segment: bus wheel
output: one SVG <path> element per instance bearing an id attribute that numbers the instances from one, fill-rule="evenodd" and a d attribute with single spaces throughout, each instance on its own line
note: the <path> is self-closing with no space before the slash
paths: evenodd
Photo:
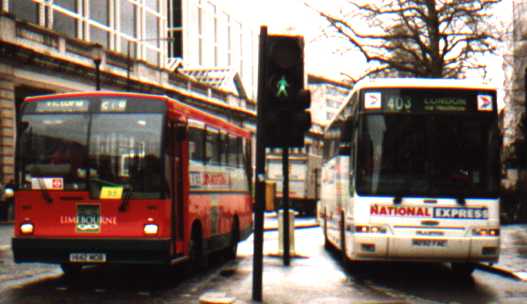
<path id="1" fill-rule="evenodd" d="M 323 222 L 324 220 L 323 225 L 324 243 L 324 248 L 327 250 L 331 249 L 331 245 L 328 238 L 327 227 L 327 220 L 326 213 L 324 213 Z"/>
<path id="2" fill-rule="evenodd" d="M 340 233 L 340 242 L 341 258 L 344 265 L 346 265 L 348 264 L 348 260 L 346 246 L 346 241 L 345 224 L 344 213 L 341 213 Z"/>
<path id="3" fill-rule="evenodd" d="M 67 279 L 71 279 L 79 277 L 82 269 L 82 265 L 79 264 L 63 263 L 61 265 L 62 272 L 63 270 L 64 275 Z"/>
<path id="4" fill-rule="evenodd" d="M 233 221 L 231 233 L 231 238 L 230 245 L 227 250 L 228 250 L 227 255 L 226 255 L 228 260 L 235 260 L 237 255 L 237 251 L 239 239 L 240 232 L 239 231 L 239 221 L 237 217 L 235 217 Z"/>
<path id="5" fill-rule="evenodd" d="M 192 236 L 190 246 L 190 254 L 189 252 L 190 258 L 191 270 L 194 272 L 200 271 L 207 267 L 207 258 L 204 252 L 203 245 L 203 241 L 201 231 L 198 227 L 192 230 Z"/>
<path id="6" fill-rule="evenodd" d="M 475 269 L 476 268 L 476 264 L 472 263 L 451 263 L 451 268 L 453 272 L 457 275 L 464 277 L 467 277 L 471 275 Z"/>

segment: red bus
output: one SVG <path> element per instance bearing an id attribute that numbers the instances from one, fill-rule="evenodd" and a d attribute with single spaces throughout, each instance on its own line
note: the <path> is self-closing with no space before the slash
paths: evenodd
<path id="1" fill-rule="evenodd" d="M 17 142 L 14 238 L 12 242 L 15 262 L 39 262 L 60 264 L 65 274 L 78 274 L 85 264 L 148 264 L 169 265 L 186 261 L 198 268 L 205 265 L 209 254 L 224 254 L 232 259 L 236 256 L 237 244 L 252 233 L 252 198 L 249 191 L 248 160 L 251 134 L 242 128 L 165 96 L 114 92 L 81 92 L 27 98 L 22 105 Z"/>

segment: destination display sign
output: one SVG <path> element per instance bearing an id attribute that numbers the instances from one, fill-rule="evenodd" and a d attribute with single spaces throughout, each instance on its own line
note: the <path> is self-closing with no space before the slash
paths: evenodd
<path id="1" fill-rule="evenodd" d="M 474 112 L 478 112 L 482 113 L 496 111 L 496 106 L 495 93 L 490 91 L 446 90 L 405 89 L 373 89 L 363 92 L 362 98 L 363 102 L 362 108 L 367 112 L 380 111 L 390 113 L 436 113 L 447 112 L 451 113 Z"/>
<path id="2" fill-rule="evenodd" d="M 32 102 L 26 103 L 24 107 L 24 113 L 81 113 L 85 112 L 104 113 L 142 113 L 146 112 L 157 113 L 161 113 L 166 111 L 166 106 L 164 101 L 155 99 L 133 98 L 127 98 L 116 96 L 111 96 L 91 97 L 84 98 L 39 100 Z"/>
<path id="3" fill-rule="evenodd" d="M 36 104 L 35 112 L 39 113 L 52 112 L 87 112 L 89 109 L 89 100 L 53 100 L 51 101 L 43 101 Z"/>
<path id="4" fill-rule="evenodd" d="M 100 106 L 100 111 L 103 112 L 125 112 L 127 107 L 127 100 L 125 99 L 102 99 Z"/>

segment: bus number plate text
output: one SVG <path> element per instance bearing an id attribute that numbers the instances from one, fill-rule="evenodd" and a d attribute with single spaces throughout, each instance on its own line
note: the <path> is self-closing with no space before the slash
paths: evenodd
<path id="1" fill-rule="evenodd" d="M 81 263 L 102 263 L 106 262 L 106 254 L 102 253 L 71 253 L 69 257 L 70 262 Z"/>
<path id="2" fill-rule="evenodd" d="M 423 239 L 412 239 L 412 245 L 416 247 L 447 247 L 447 240 L 441 240 Z"/>

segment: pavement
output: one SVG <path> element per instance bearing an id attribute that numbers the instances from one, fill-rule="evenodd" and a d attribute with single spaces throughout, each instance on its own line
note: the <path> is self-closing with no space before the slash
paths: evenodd
<path id="1" fill-rule="evenodd" d="M 13 227 L 11 223 L 0 223 L 0 251 L 3 250 L 10 250 L 11 246 L 10 246 L 13 233 Z"/>
<path id="2" fill-rule="evenodd" d="M 502 225 L 500 233 L 501 235 L 501 248 L 499 262 L 493 265 L 479 264 L 480 268 L 497 273 L 509 276 L 518 280 L 527 281 L 527 224 L 515 224 L 511 225 Z"/>

